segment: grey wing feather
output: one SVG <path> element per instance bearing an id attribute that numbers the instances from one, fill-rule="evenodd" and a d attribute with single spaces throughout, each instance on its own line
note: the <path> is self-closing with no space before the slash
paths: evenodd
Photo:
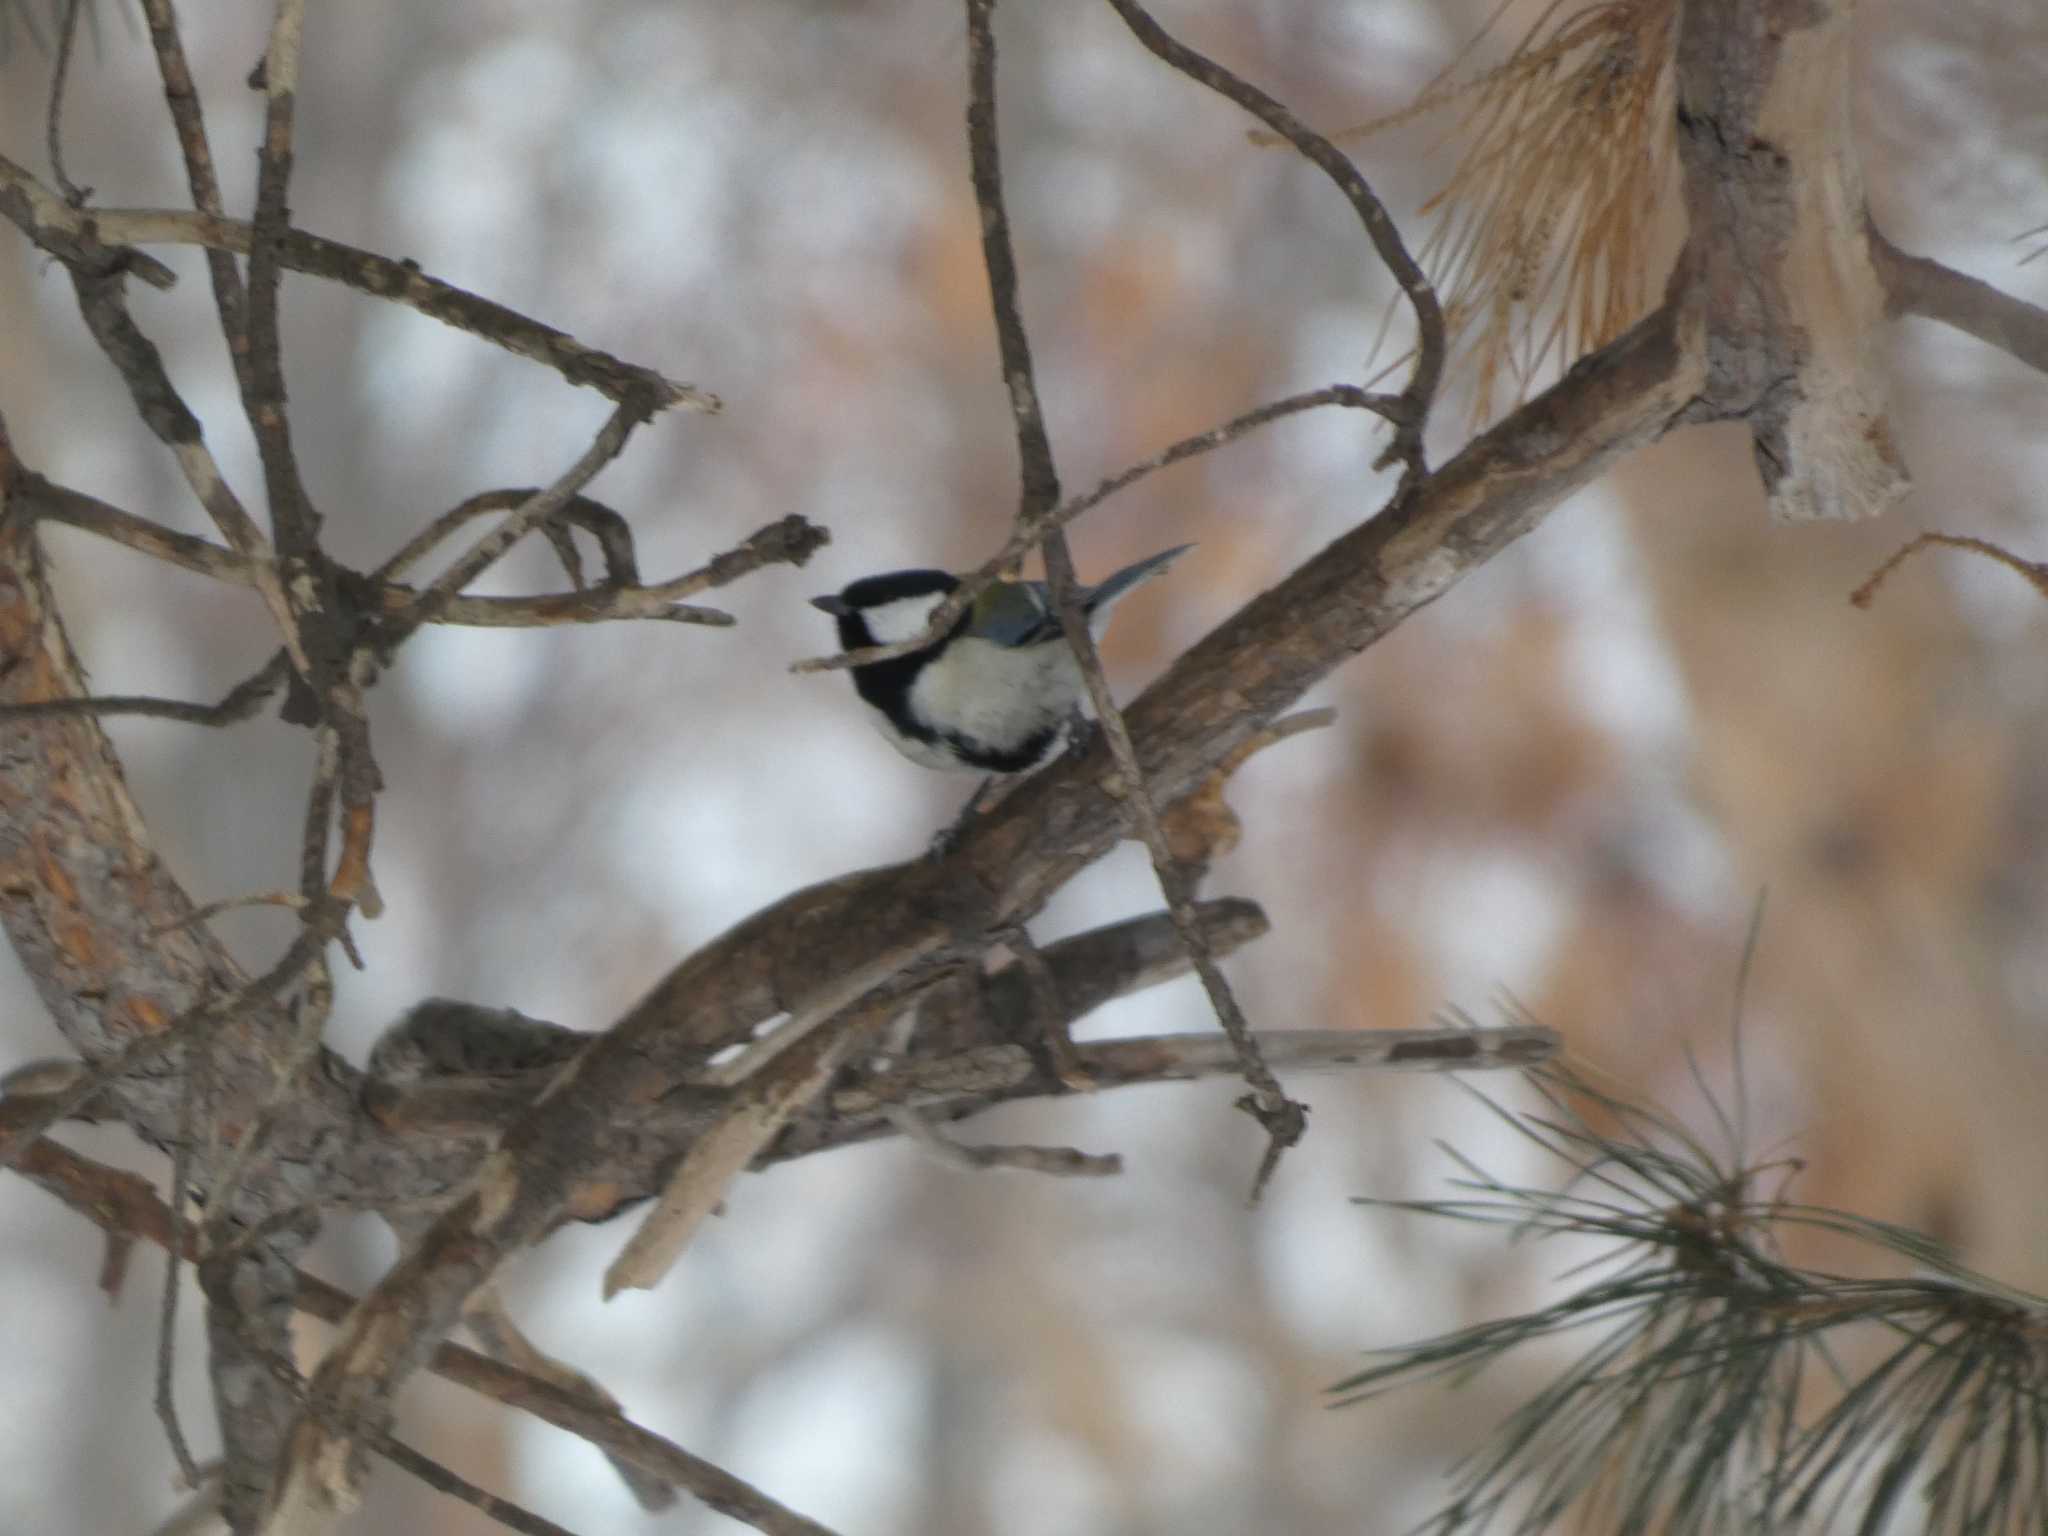
<path id="1" fill-rule="evenodd" d="M 1162 572 L 1176 559 L 1194 546 L 1188 544 L 1172 548 L 1118 570 L 1095 586 L 1082 588 L 1078 595 L 1082 609 L 1089 617 L 1092 625 L 1099 625 L 1117 600 L 1137 585 Z M 1048 585 L 1039 581 L 1025 581 L 1017 583 L 1030 591 L 1043 616 L 1028 631 L 1005 643 L 1027 644 L 1050 638 L 1059 632 L 1059 618 L 1053 610 Z"/>
<path id="2" fill-rule="evenodd" d="M 1175 560 L 1194 545 L 1189 544 L 1172 548 L 1123 568 L 1081 594 L 1082 606 L 1094 619 L 1104 614 L 1115 601 L 1132 588 L 1164 570 Z"/>

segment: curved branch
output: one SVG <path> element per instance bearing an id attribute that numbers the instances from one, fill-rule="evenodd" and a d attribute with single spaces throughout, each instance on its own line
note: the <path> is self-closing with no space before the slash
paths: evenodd
<path id="1" fill-rule="evenodd" d="M 1398 458 L 1406 462 L 1405 486 L 1427 472 L 1423 439 L 1429 413 L 1441 383 L 1447 351 L 1446 325 L 1440 301 L 1422 266 L 1408 250 L 1386 209 L 1354 163 L 1326 137 L 1310 128 L 1275 98 L 1168 34 L 1137 0 L 1108 0 L 1139 43 L 1170 66 L 1229 99 L 1260 120 L 1329 177 L 1352 206 L 1380 258 L 1406 296 L 1415 314 L 1418 338 L 1415 369 L 1401 396 L 1402 414 L 1383 464 Z"/>

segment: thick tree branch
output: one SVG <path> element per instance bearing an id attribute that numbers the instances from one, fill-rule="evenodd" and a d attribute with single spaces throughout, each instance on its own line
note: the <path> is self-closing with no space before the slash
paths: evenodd
<path id="1" fill-rule="evenodd" d="M 1101 749 L 1038 774 L 978 821 L 946 860 L 869 870 L 799 892 L 761 911 L 686 961 L 584 1053 L 547 1100 L 510 1128 L 476 1192 L 455 1204 L 365 1300 L 322 1367 L 312 1389 L 378 1415 L 498 1264 L 600 1191 L 589 1173 L 620 1151 L 619 1112 L 682 1087 L 713 1052 L 749 1040 L 758 1026 L 784 1012 L 800 1015 L 886 954 L 931 965 L 979 953 L 980 935 L 1023 918 L 1120 835 L 1124 811 L 1101 783 L 1110 764 Z M 1575 367 L 1556 387 L 1518 410 L 1436 473 L 1406 503 L 1345 536 L 1202 640 L 1126 712 L 1155 793 L 1170 802 L 1186 794 L 1321 676 L 1441 594 L 1627 451 L 1663 433 L 1685 410 L 1705 379 L 1697 354 L 1681 346 L 1675 314 L 1667 307 Z M 272 1530 L 326 1530 L 353 1494 L 345 1444 L 304 1422 L 280 1490 Z"/>
<path id="2" fill-rule="evenodd" d="M 1705 333 L 1709 372 L 1696 417 L 1745 420 L 1773 516 L 1783 520 L 1874 517 L 1904 493 L 1910 483 L 1886 418 L 1888 387 L 1880 351 L 1887 300 L 1865 231 L 1863 180 L 1855 149 L 1849 94 L 1852 0 L 1688 0 L 1680 9 L 1676 59 L 1678 139 L 1691 230 L 1672 285 Z"/>

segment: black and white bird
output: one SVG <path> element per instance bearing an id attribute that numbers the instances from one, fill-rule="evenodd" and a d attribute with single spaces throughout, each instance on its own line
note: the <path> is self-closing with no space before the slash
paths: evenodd
<path id="1" fill-rule="evenodd" d="M 986 589 L 941 640 L 899 658 L 852 667 L 852 680 L 876 727 L 902 754 L 927 768 L 1014 774 L 1039 766 L 1061 749 L 1086 697 L 1085 685 L 1043 581 L 1000 581 Z M 958 577 L 932 568 L 873 575 L 811 602 L 834 618 L 843 651 L 892 644 L 922 635 L 936 607 L 959 586 Z M 1183 545 L 1131 565 L 1077 594 L 1083 611 L 1099 627 L 1117 598 L 1164 569 L 1190 546 Z"/>

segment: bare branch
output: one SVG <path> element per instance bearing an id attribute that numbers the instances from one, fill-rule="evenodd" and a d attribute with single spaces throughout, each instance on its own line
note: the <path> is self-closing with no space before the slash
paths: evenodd
<path id="1" fill-rule="evenodd" d="M 971 1172 L 1007 1168 L 1060 1177 L 1111 1177 L 1124 1171 L 1120 1154 L 1089 1154 L 1074 1148 L 1022 1145 L 966 1144 L 947 1137 L 930 1124 L 917 1109 L 898 1104 L 884 1111 L 889 1123 L 908 1139 L 947 1166 Z"/>
<path id="2" fill-rule="evenodd" d="M 602 1291 L 607 1301 L 625 1288 L 651 1289 L 674 1265 L 699 1226 L 723 1200 L 732 1184 L 795 1116 L 822 1093 L 853 1053 L 907 1004 L 903 989 L 882 981 L 870 991 L 855 979 L 845 990 L 855 996 L 820 1001 L 815 1022 L 799 1018 L 749 1047 L 736 1061 L 709 1074 L 717 1084 L 734 1090 L 715 1119 L 693 1139 L 656 1205 L 606 1271 Z M 875 969 L 891 969 L 893 960 Z"/>
<path id="3" fill-rule="evenodd" d="M 2006 566 L 2031 583 L 2039 594 L 2048 598 L 2048 563 L 2029 561 L 1990 541 L 1973 537 L 1930 532 L 1919 535 L 1900 548 L 1850 595 L 1849 602 L 1860 608 L 1870 608 L 1880 587 L 1893 571 L 1921 549 L 1938 546 L 1957 548 L 1977 554 Z"/>
<path id="4" fill-rule="evenodd" d="M 538 1348 L 518 1326 L 497 1288 L 487 1286 L 474 1295 L 464 1313 L 464 1323 L 490 1357 L 538 1378 L 623 1420 L 623 1410 L 617 1399 L 591 1376 Z M 617 1451 L 605 1450 L 605 1455 L 624 1485 L 643 1509 L 655 1513 L 672 1507 L 678 1498 L 676 1486 L 618 1455 Z"/>
<path id="5" fill-rule="evenodd" d="M 1289 415 L 1330 404 L 1368 410 L 1393 419 L 1392 399 L 1348 385 L 1334 385 L 1284 398 L 1253 409 L 1221 425 L 1180 440 L 1156 454 L 1104 479 L 1092 490 L 1036 515 L 1019 515 L 1004 546 L 972 573 L 962 577 L 959 586 L 936 608 L 924 634 L 896 643 L 801 660 L 790 666 L 797 673 L 839 670 L 903 656 L 937 642 L 990 584 L 1014 568 L 1053 530 L 1061 529 L 1114 494 L 1155 471 L 1226 445 L 1260 426 Z"/>
<path id="6" fill-rule="evenodd" d="M 56 484 L 37 474 L 24 471 L 15 490 L 21 515 L 37 520 L 48 520 L 89 532 L 161 561 L 203 575 L 245 586 L 255 585 L 249 561 L 231 549 L 202 538 L 180 533 L 80 492 Z"/>
<path id="7" fill-rule="evenodd" d="M 1249 1023 L 1205 944 L 1193 906 L 1193 889 L 1171 852 L 1128 729 L 1110 691 L 1086 616 L 1079 607 L 1077 578 L 1064 531 L 1053 530 L 1042 543 L 1051 596 L 1121 775 L 1121 791 L 1151 857 L 1174 923 L 1225 1030 L 1237 1050 L 1252 1093 L 1244 1105 L 1268 1132 L 1268 1151 L 1252 1187 L 1255 1200 L 1283 1150 L 1297 1143 L 1306 1130 L 1306 1107 L 1287 1097 L 1263 1060 Z M 1009 388 L 1023 472 L 1018 523 L 1047 514 L 1059 501 L 1058 479 L 1038 403 L 1028 339 L 1018 302 L 1018 282 L 1004 198 L 996 129 L 996 70 L 992 20 L 994 0 L 966 0 L 970 81 L 967 127 L 972 178 L 978 205 L 1003 373 Z M 1410 472 L 1422 469 L 1418 435 Z M 1139 23 L 1124 11 L 1125 0 L 1111 0 L 1134 26 Z M 1441 365 L 1441 319 L 1435 363 Z M 1423 400 L 1414 419 L 1419 424 L 1427 410 Z"/>
<path id="8" fill-rule="evenodd" d="M 129 315 L 119 271 L 108 274 L 74 261 L 67 264 L 86 325 L 123 380 L 144 423 L 173 452 L 190 489 L 236 553 L 251 562 L 266 561 L 268 546 L 257 526 L 226 481 L 205 442 L 202 426 L 173 384 L 157 349 Z M 273 576 L 266 597 L 282 630 L 291 633 L 289 608 Z"/>
<path id="9" fill-rule="evenodd" d="M 53 177 L 67 202 L 74 206 L 83 206 L 92 189 L 78 187 L 70 181 L 63 164 L 61 121 L 66 86 L 82 0 L 58 0 L 63 7 L 46 116 L 46 143 Z"/>
<path id="10" fill-rule="evenodd" d="M 278 907 L 297 912 L 304 910 L 308 903 L 300 892 L 287 890 L 272 890 L 216 900 L 202 905 L 190 913 L 155 930 L 160 933 L 166 933 L 207 921 L 226 912 L 262 906 Z"/>
<path id="11" fill-rule="evenodd" d="M 627 620 L 657 620 L 727 627 L 733 622 L 729 613 L 681 602 L 684 597 L 731 583 L 754 571 L 776 563 L 802 564 L 830 538 L 827 531 L 794 514 L 755 532 L 743 544 L 691 572 L 650 585 L 605 585 L 578 591 L 521 596 L 456 596 L 447 602 L 433 622 L 474 627 L 543 627 Z M 89 532 L 173 565 L 240 586 L 256 585 L 253 565 L 222 545 L 174 531 L 25 471 L 18 496 L 25 515 Z M 419 589 L 396 581 L 373 581 L 366 594 L 381 614 L 396 616 L 410 611 L 420 599 Z M 457 510 L 488 502 L 484 510 L 504 510 L 540 493 L 535 489 L 483 493 Z M 611 511 L 577 496 L 564 514 L 583 527 Z M 613 534 L 601 536 L 610 569 L 632 570 L 629 546 L 622 552 Z M 401 554 L 416 560 L 430 539 L 414 539 Z M 198 722 L 218 725 L 246 715 Z M 377 572 L 388 575 L 396 557 Z M 284 681 L 280 673 L 270 691 Z"/>
<path id="12" fill-rule="evenodd" d="M 534 597 L 453 597 L 439 613 L 439 623 L 544 625 L 630 619 L 659 619 L 730 625 L 730 617 L 716 610 L 688 607 L 680 600 L 708 589 L 724 586 L 770 564 L 802 565 L 829 540 L 829 533 L 794 513 L 757 531 L 736 549 L 721 554 L 697 570 L 650 585 L 638 585 L 637 563 L 625 521 L 609 508 L 580 496 L 571 496 L 561 511 L 538 523 L 543 532 L 565 520 L 594 533 L 607 557 L 607 584 L 598 588 Z M 457 527 L 493 511 L 515 511 L 545 493 L 533 487 L 482 492 L 440 516 L 376 571 L 377 578 L 390 577 L 409 567 Z M 401 614 L 420 600 L 411 588 L 390 582 L 379 594 L 387 612 Z"/>
<path id="13" fill-rule="evenodd" d="M 574 386 L 591 388 L 620 405 L 635 397 L 651 400 L 653 408 L 715 413 L 723 408 L 718 395 L 623 360 L 503 306 L 421 272 L 416 266 L 291 228 L 282 237 L 278 258 L 287 269 L 342 285 L 409 308 L 506 351 L 551 368 Z M 248 254 L 254 241 L 250 224 L 210 214 L 151 209 L 96 210 L 91 227 L 140 244 L 196 245 L 219 251 Z M 7 162 L 0 159 L 0 212 L 6 212 L 5 195 L 14 184 Z M 45 219 L 41 222 L 58 237 L 75 238 L 76 223 Z M 174 276 L 154 259 L 136 251 L 133 258 L 168 277 Z"/>
<path id="14" fill-rule="evenodd" d="M 576 1536 L 570 1530 L 469 1482 L 451 1469 L 408 1446 L 387 1433 L 380 1432 L 371 1437 L 375 1448 L 385 1459 L 436 1491 L 473 1507 L 505 1527 L 528 1536 Z"/>
<path id="15" fill-rule="evenodd" d="M 1852 111 L 1853 0 L 1812 0 L 1765 16 L 1754 0 L 1689 0 L 1679 7 L 1674 59 L 1678 151 L 1688 222 L 1687 241 L 1668 290 L 1683 306 L 1684 327 L 1698 329 L 1710 367 L 1690 419 L 1743 421 L 1772 515 L 1783 522 L 1878 516 L 1910 487 L 1910 479 L 1888 419 L 1889 379 L 1882 354 L 1887 298 L 1864 227 L 1866 204 Z"/>
<path id="16" fill-rule="evenodd" d="M 1403 291 L 1415 313 L 1418 340 L 1416 367 L 1400 398 L 1402 408 L 1393 441 L 1380 463 L 1404 462 L 1404 490 L 1427 473 L 1424 439 L 1428 417 L 1441 382 L 1447 347 L 1445 322 L 1438 296 L 1418 262 L 1407 249 L 1384 206 L 1352 161 L 1325 137 L 1306 126 L 1278 100 L 1168 34 L 1138 0 L 1108 0 L 1141 45 L 1175 69 L 1233 101 L 1287 141 L 1334 182 L 1355 211 L 1380 258 Z"/>
<path id="17" fill-rule="evenodd" d="M 96 228 L 97 215 L 74 208 L 22 166 L 0 154 L 0 215 L 12 221 L 35 246 L 62 262 L 109 273 L 128 272 L 157 289 L 168 290 L 176 284 L 176 273 L 152 256 L 118 245 L 101 243 Z"/>
<path id="18" fill-rule="evenodd" d="M 387 1411 L 391 1397 L 502 1261 L 568 1213 L 604 1204 L 622 1147 L 619 1106 L 654 1101 L 687 1085 L 709 1054 L 746 1041 L 777 1013 L 800 1013 L 892 945 L 914 946 L 928 968 L 979 953 L 979 934 L 1021 919 L 1120 835 L 1125 813 L 1098 784 L 1111 765 L 1097 750 L 1034 775 L 973 826 L 946 858 L 860 872 L 798 892 L 764 909 L 681 964 L 609 1031 L 595 1039 L 542 1103 L 506 1131 L 476 1191 L 454 1204 L 365 1300 L 315 1378 L 314 1391 Z M 1674 311 L 1667 306 L 1585 362 L 1432 475 L 1418 494 L 1341 538 L 1198 643 L 1126 711 L 1156 798 L 1170 801 L 1187 793 L 1340 661 L 1364 648 L 1522 533 L 1627 450 L 1660 435 L 1698 393 L 1705 363 L 1681 344 Z M 352 1495 L 344 1451 L 313 1424 L 300 1426 L 274 1519 L 324 1530 Z"/>
<path id="19" fill-rule="evenodd" d="M 182 45 L 172 0 L 142 0 L 167 104 L 186 170 L 194 207 L 203 214 L 220 217 L 224 209 L 197 90 Z M 248 386 L 246 296 L 239 271 L 229 251 L 209 246 L 204 253 L 231 362 L 245 390 Z"/>
<path id="20" fill-rule="evenodd" d="M 377 578 L 392 579 L 403 574 L 457 530 L 480 517 L 514 510 L 541 492 L 539 487 L 494 489 L 476 494 L 437 517 L 384 562 L 373 573 Z M 635 584 L 640 577 L 629 522 L 613 509 L 585 496 L 573 495 L 543 527 L 543 532 L 574 525 L 591 534 L 606 557 L 607 583 L 621 586 Z M 581 589 L 580 569 L 564 561 L 573 585 Z"/>
<path id="21" fill-rule="evenodd" d="M 294 612 L 314 636 L 306 646 L 313 659 L 306 681 L 324 701 L 340 661 L 333 644 L 320 641 L 318 632 L 334 622 L 331 581 L 320 581 L 317 519 L 309 505 L 292 444 L 279 323 L 279 299 L 282 271 L 278 247 L 288 225 L 287 192 L 294 158 L 293 137 L 305 0 L 277 0 L 262 69 L 266 99 L 265 132 L 258 151 L 258 172 L 246 295 L 247 367 L 238 370 L 244 411 L 257 444 L 278 556 L 289 567 L 285 579 L 300 595 Z"/>
<path id="22" fill-rule="evenodd" d="M 1867 227 L 1872 258 L 1886 295 L 1890 315 L 1913 315 L 1945 323 L 2003 351 L 2037 372 L 2048 373 L 2048 311 L 1931 259 L 1904 253 L 1872 225 Z"/>
<path id="23" fill-rule="evenodd" d="M 0 719 L 21 719 L 75 716 L 107 717 L 124 715 L 165 719 L 218 728 L 248 720 L 287 680 L 290 668 L 285 652 L 278 651 L 262 668 L 234 687 L 215 704 L 206 705 L 142 695 L 97 696 L 0 703 Z"/>
<path id="24" fill-rule="evenodd" d="M 631 397 L 620 403 L 597 434 L 590 448 L 552 485 L 529 496 L 494 529 L 477 542 L 393 618 L 382 643 L 387 654 L 422 624 L 433 622 L 458 593 L 528 533 L 556 515 L 623 448 L 633 429 L 646 420 L 656 407 L 644 398 Z"/>

